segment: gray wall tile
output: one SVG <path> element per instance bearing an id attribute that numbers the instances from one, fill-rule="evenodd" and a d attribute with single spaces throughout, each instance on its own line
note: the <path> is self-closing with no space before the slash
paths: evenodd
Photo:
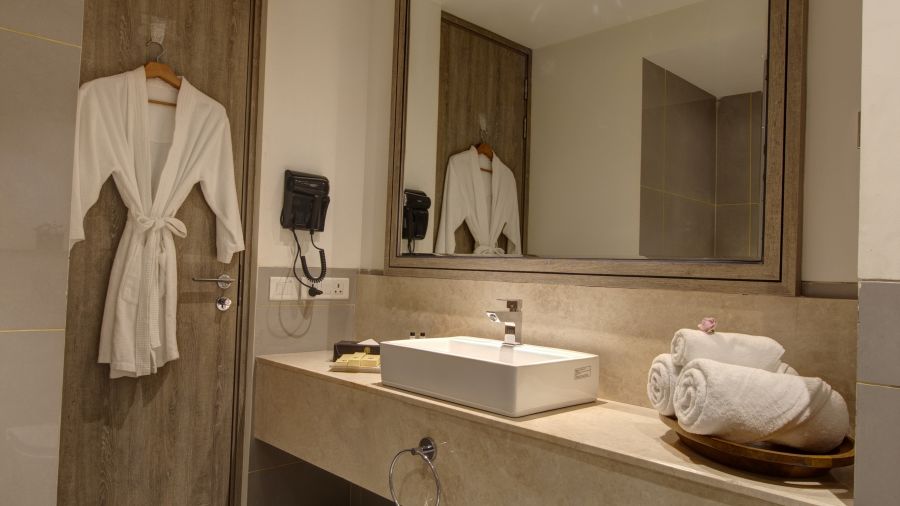
<path id="1" fill-rule="evenodd" d="M 0 329 L 64 328 L 65 322 L 65 297 L 68 261 L 67 248 L 74 128 L 81 50 L 0 30 L 0 61 L 7 62 L 14 70 L 0 75 L 0 119 L 0 163 L 5 184 L 0 185 L 0 266 L 0 277 Z"/>
<path id="2" fill-rule="evenodd" d="M 355 305 L 349 304 L 322 304 L 318 305 L 305 303 L 295 304 L 280 303 L 257 306 L 257 318 L 255 323 L 254 354 L 259 355 L 324 350 L 330 350 L 333 344 L 341 340 L 354 339 Z"/>
<path id="3" fill-rule="evenodd" d="M 900 367 L 897 362 L 900 357 L 900 297 L 900 282 L 875 282 L 865 281 L 860 284 L 859 301 L 859 332 L 858 377 L 859 381 L 891 385 L 900 385 Z"/>
<path id="4" fill-rule="evenodd" d="M 715 208 L 712 204 L 708 204 L 667 194 L 665 198 L 665 243 L 666 255 L 677 258 L 711 258 L 714 253 L 713 232 L 714 228 Z"/>
<path id="5" fill-rule="evenodd" d="M 658 191 L 641 187 L 640 209 L 639 254 L 648 257 L 660 257 L 665 256 L 664 229 L 664 194 Z"/>
<path id="6" fill-rule="evenodd" d="M 665 191 L 711 203 L 715 202 L 715 140 L 716 104 L 715 97 L 668 71 L 666 77 L 667 102 L 666 106 L 665 153 L 666 160 Z"/>
<path id="7" fill-rule="evenodd" d="M 897 459 L 900 454 L 900 388 L 895 388 L 863 384 L 859 384 L 857 390 L 856 460 L 855 465 L 855 504 L 862 506 L 877 506 L 895 504 L 900 496 L 900 482 L 897 478 Z"/>
<path id="8" fill-rule="evenodd" d="M 257 439 L 253 438 L 250 443 L 248 472 L 263 470 L 299 462 L 300 459 L 276 447 Z"/>
<path id="9" fill-rule="evenodd" d="M 352 498 L 352 485 L 344 480 L 302 461 L 278 467 L 249 473 L 247 501 L 247 506 L 295 506 L 299 505 L 322 506 L 336 506 L 345 505 L 350 506 Z"/>
<path id="10" fill-rule="evenodd" d="M 760 204 L 751 204 L 750 229 L 750 238 L 749 253 L 750 257 L 756 259 L 760 258 L 762 240 L 760 223 L 762 223 L 763 211 Z"/>
<path id="11" fill-rule="evenodd" d="M 664 188 L 665 152 L 665 137 L 664 133 L 665 121 L 665 69 L 643 59 L 642 96 L 642 124 L 641 153 L 641 185 L 659 190 Z"/>
<path id="12" fill-rule="evenodd" d="M 52 332 L 28 332 L 0 333 L 0 504 L 55 504 L 58 460 L 60 414 L 65 337 L 62 331 Z"/>
<path id="13" fill-rule="evenodd" d="M 750 258 L 751 214 L 751 204 L 741 204 L 737 205 L 716 206 L 716 258 Z"/>
<path id="14" fill-rule="evenodd" d="M 0 11 L 3 15 L 0 19 L 0 27 L 31 33 L 77 45 L 81 45 L 82 33 L 83 0 L 0 0 Z"/>
<path id="15" fill-rule="evenodd" d="M 751 178 L 750 182 L 751 186 L 750 194 L 751 198 L 751 202 L 758 203 L 762 202 L 761 184 L 762 180 L 762 168 L 764 164 L 764 158 L 762 150 L 762 106 L 763 96 L 761 92 L 751 93 Z"/>
<path id="16" fill-rule="evenodd" d="M 749 93 L 724 97 L 719 100 L 717 116 L 717 157 L 716 204 L 750 203 L 751 157 L 751 101 Z"/>
<path id="17" fill-rule="evenodd" d="M 254 324 L 254 355 L 325 350 L 331 349 L 335 342 L 346 339 L 354 339 L 358 270 L 352 269 L 331 268 L 328 272 L 329 277 L 345 277 L 350 279 L 350 296 L 349 300 L 277 301 L 268 301 L 270 277 L 290 276 L 290 268 L 278 267 L 258 268 L 257 285 L 256 317 Z"/>

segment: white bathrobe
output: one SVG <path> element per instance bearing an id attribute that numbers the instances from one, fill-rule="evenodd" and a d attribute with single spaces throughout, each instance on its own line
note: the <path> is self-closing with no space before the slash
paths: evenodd
<path id="1" fill-rule="evenodd" d="M 455 231 L 462 223 L 466 223 L 475 241 L 474 255 L 521 255 L 522 251 L 517 190 L 516 182 L 512 172 L 495 154 L 491 163 L 492 174 L 480 170 L 478 150 L 473 146 L 468 150 L 451 156 L 447 166 L 440 222 L 435 247 L 435 254 L 453 254 L 456 248 Z M 496 246 L 501 233 L 508 238 L 508 252 Z"/>
<path id="2" fill-rule="evenodd" d="M 177 96 L 177 108 L 148 103 L 148 82 L 142 67 L 132 71 L 87 82 L 80 88 L 78 101 L 70 228 L 70 247 L 85 238 L 83 220 L 88 209 L 97 201 L 102 184 L 111 176 L 129 212 L 111 271 L 100 335 L 99 363 L 110 363 L 110 377 L 135 377 L 155 373 L 158 367 L 179 356 L 176 340 L 177 281 L 174 236 L 186 237 L 186 226 L 174 216 L 195 184 L 199 182 L 205 199 L 217 218 L 217 259 L 223 263 L 230 263 L 233 254 L 245 249 L 235 186 L 230 129 L 225 108 L 195 88 L 185 78 L 179 91 L 169 87 L 170 100 Z"/>

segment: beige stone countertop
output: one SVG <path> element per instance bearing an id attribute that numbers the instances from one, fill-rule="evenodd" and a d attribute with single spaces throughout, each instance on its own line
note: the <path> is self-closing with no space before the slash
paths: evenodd
<path id="1" fill-rule="evenodd" d="M 592 454 L 666 474 L 682 479 L 728 490 L 782 505 L 852 505 L 852 467 L 835 470 L 817 479 L 787 479 L 769 478 L 732 469 L 713 462 L 687 449 L 652 409 L 611 401 L 599 400 L 595 403 L 550 411 L 520 418 L 510 418 L 380 385 L 382 375 L 371 373 L 342 373 L 329 371 L 330 351 L 257 356 L 260 365 L 270 365 L 405 402 L 443 413 L 546 441 L 580 452 Z"/>

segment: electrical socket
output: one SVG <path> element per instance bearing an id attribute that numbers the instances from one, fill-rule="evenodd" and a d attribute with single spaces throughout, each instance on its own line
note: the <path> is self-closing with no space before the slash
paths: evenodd
<path id="1" fill-rule="evenodd" d="M 319 300 L 348 300 L 350 297 L 350 282 L 349 278 L 336 278 L 328 277 L 316 286 L 323 292 L 321 295 L 314 297 L 309 296 L 308 288 L 301 286 L 295 278 L 291 277 L 270 277 L 270 284 L 269 301 L 276 301 Z"/>
<path id="2" fill-rule="evenodd" d="M 341 278 L 325 277 L 327 278 L 315 286 L 324 293 L 315 297 L 309 296 L 308 291 L 305 287 L 300 292 L 301 300 L 346 300 L 350 298 L 350 282 L 349 278 Z"/>

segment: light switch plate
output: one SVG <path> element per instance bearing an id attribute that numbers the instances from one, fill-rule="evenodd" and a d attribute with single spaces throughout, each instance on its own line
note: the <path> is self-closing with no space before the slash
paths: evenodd
<path id="1" fill-rule="evenodd" d="M 269 301 L 285 301 L 298 300 L 300 297 L 300 285 L 297 280 L 291 277 L 270 277 L 270 284 Z"/>

